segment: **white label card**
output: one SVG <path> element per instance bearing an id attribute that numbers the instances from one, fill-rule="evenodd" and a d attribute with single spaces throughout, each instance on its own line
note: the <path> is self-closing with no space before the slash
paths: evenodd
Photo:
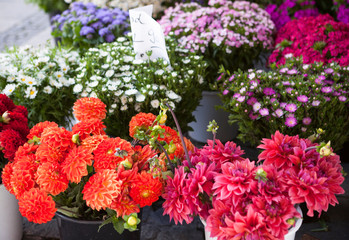
<path id="1" fill-rule="evenodd" d="M 162 58 L 169 63 L 170 63 L 166 48 L 165 40 L 163 32 L 159 23 L 154 20 L 151 16 L 152 15 L 153 5 L 146 6 L 129 10 L 130 19 L 132 35 L 134 50 L 136 54 L 136 59 L 148 60 L 147 52 L 151 51 L 152 53 L 150 57 L 151 60 L 159 58 Z"/>

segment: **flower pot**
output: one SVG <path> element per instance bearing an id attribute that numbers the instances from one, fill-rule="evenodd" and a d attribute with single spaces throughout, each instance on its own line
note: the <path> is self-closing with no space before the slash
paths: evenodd
<path id="1" fill-rule="evenodd" d="M 295 238 L 296 232 L 298 231 L 302 224 L 303 220 L 303 216 L 301 208 L 298 205 L 297 207 L 297 211 L 301 214 L 301 218 L 297 219 L 295 225 L 291 228 L 290 228 L 288 233 L 284 236 L 284 240 L 294 240 Z M 200 218 L 200 219 L 203 224 L 205 228 L 205 240 L 217 240 L 217 237 L 210 237 L 210 232 L 206 231 L 206 221 Z"/>
<path id="2" fill-rule="evenodd" d="M 222 102 L 217 92 L 211 91 L 203 91 L 201 100 L 199 105 L 193 113 L 197 122 L 189 122 L 189 126 L 193 128 L 193 131 L 189 131 L 188 134 L 190 138 L 198 142 L 207 142 L 207 139 L 212 139 L 213 136 L 211 132 L 207 132 L 207 124 L 214 119 L 217 123 L 219 127 L 216 138 L 223 142 L 229 141 L 235 138 L 237 134 L 238 128 L 237 124 L 230 125 L 228 122 L 229 117 L 229 113 L 221 109 L 216 109 L 216 106 L 223 106 Z"/>
<path id="3" fill-rule="evenodd" d="M 23 219 L 19 211 L 18 201 L 15 196 L 9 193 L 2 183 L 0 185 L 0 208 L 1 206 L 0 215 L 0 239 L 13 240 L 21 240 L 23 232 Z"/>
<path id="4" fill-rule="evenodd" d="M 73 218 L 68 217 L 60 213 L 56 212 L 56 215 L 59 232 L 60 240 L 77 240 L 75 239 L 83 240 L 126 240 L 124 239 L 131 240 L 140 240 L 140 224 L 138 231 L 131 232 L 126 229 L 121 235 L 114 229 L 112 224 L 108 224 L 104 226 L 98 231 L 99 226 L 102 224 L 102 221 L 91 221 L 81 220 Z"/>

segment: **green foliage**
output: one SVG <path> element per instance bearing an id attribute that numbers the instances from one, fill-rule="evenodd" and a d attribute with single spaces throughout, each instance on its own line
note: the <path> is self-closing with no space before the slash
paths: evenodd
<path id="1" fill-rule="evenodd" d="M 315 133 L 320 128 L 324 130 L 319 139 L 326 142 L 331 141 L 334 150 L 338 151 L 349 137 L 349 111 L 348 106 L 349 98 L 348 94 L 349 86 L 348 75 L 349 77 L 349 69 L 334 63 L 327 65 L 320 63 L 315 63 L 311 65 L 303 64 L 301 58 L 297 59 L 288 59 L 286 64 L 277 68 L 274 65 L 271 72 L 265 72 L 261 70 L 251 70 L 247 72 L 238 71 L 233 74 L 226 72 L 223 77 L 224 81 L 221 91 L 221 95 L 224 105 L 224 109 L 230 113 L 230 122 L 237 122 L 239 126 L 239 131 L 238 138 L 244 142 L 249 142 L 253 145 L 257 145 L 262 138 L 268 137 L 278 130 L 284 134 L 291 135 L 298 135 L 304 139 Z M 287 117 L 295 117 L 298 123 L 293 127 L 286 124 Z M 298 109 L 294 112 L 288 111 L 286 105 L 288 104 L 295 104 Z M 276 93 L 269 95 L 264 92 L 265 89 L 273 89 Z M 305 96 L 308 98 L 304 103 L 298 100 L 298 96 Z M 261 114 L 261 109 L 269 112 L 266 114 Z M 310 123 L 304 120 L 308 120 L 311 119 Z M 329 93 L 326 88 L 331 90 Z"/>
<path id="2" fill-rule="evenodd" d="M 29 3 L 32 3 L 38 5 L 41 9 L 47 13 L 55 13 L 65 11 L 69 6 L 70 5 L 63 0 L 25 0 Z"/>

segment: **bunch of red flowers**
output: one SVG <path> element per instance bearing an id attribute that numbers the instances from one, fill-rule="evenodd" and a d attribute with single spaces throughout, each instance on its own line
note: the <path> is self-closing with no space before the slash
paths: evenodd
<path id="1" fill-rule="evenodd" d="M 5 164 L 9 161 L 13 161 L 15 153 L 19 146 L 23 145 L 26 141 L 26 136 L 29 132 L 27 115 L 28 115 L 27 109 L 24 107 L 19 105 L 15 105 L 11 99 L 4 94 L 0 94 L 0 151 L 0 175 L 1 177 L 1 172 Z M 0 181 L 1 184 L 1 178 Z"/>
<path id="2" fill-rule="evenodd" d="M 42 122 L 34 126 L 28 135 L 29 141 L 19 148 L 14 157 L 14 161 L 5 167 L 3 175 L 3 182 L 5 186 L 19 201 L 20 213 L 30 221 L 37 223 L 44 223 L 51 220 L 57 210 L 78 218 L 91 218 L 97 212 L 102 214 L 101 218 L 116 217 L 121 221 L 131 224 L 127 229 L 135 230 L 139 220 L 135 214 L 139 212 L 142 207 L 149 205 L 158 200 L 163 191 L 163 182 L 161 173 L 166 169 L 166 164 L 162 164 L 162 156 L 148 144 L 141 146 L 118 137 L 112 138 L 107 136 L 104 131 L 105 126 L 102 121 L 106 115 L 105 104 L 96 98 L 81 98 L 74 105 L 74 114 L 79 122 L 74 125 L 71 132 L 53 122 Z M 140 113 L 132 119 L 130 124 L 131 136 L 144 127 L 152 125 L 156 117 L 151 114 Z M 159 142 L 166 142 L 176 145 L 174 130 L 164 127 L 165 131 L 159 137 Z M 181 149 L 174 147 L 173 158 L 180 157 Z M 134 217 L 133 221 L 126 221 L 130 217 Z"/>
<path id="3" fill-rule="evenodd" d="M 186 160 L 175 171 L 174 177 L 167 180 L 163 196 L 165 200 L 164 205 L 164 214 L 168 214 L 176 223 L 184 221 L 190 223 L 195 215 L 198 215 L 207 222 L 206 230 L 219 240 L 228 239 L 283 239 L 300 215 L 297 211 L 295 205 L 305 202 L 308 209 L 308 215 L 313 217 L 313 211 L 327 211 L 329 204 L 334 205 L 338 202 L 335 195 L 345 193 L 340 185 L 344 180 L 342 174 L 339 156 L 333 153 L 329 144 L 316 144 L 307 139 L 303 139 L 296 136 L 284 135 L 277 131 L 270 139 L 263 139 L 260 148 L 265 150 L 259 155 L 259 160 L 264 162 L 260 165 L 242 157 L 244 152 L 234 142 L 227 142 L 224 146 L 219 140 L 209 141 L 207 145 L 190 153 L 190 163 Z"/>
<path id="4" fill-rule="evenodd" d="M 308 64 L 316 62 L 322 62 L 325 64 L 333 62 L 338 62 L 341 66 L 345 66 L 349 65 L 349 25 L 341 22 L 336 22 L 330 15 L 326 14 L 327 15 L 319 15 L 315 17 L 305 17 L 291 21 L 286 24 L 278 31 L 275 44 L 276 44 L 276 48 L 269 58 L 269 62 L 279 65 L 286 63 L 284 58 L 291 55 L 295 57 L 302 56 L 304 63 Z"/>

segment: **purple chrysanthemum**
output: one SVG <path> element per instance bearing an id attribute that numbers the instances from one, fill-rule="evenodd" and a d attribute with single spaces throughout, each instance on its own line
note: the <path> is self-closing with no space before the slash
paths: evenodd
<path id="1" fill-rule="evenodd" d="M 297 125 L 297 119 L 294 117 L 287 117 L 285 121 L 285 125 L 289 127 L 293 127 Z"/>
<path id="2" fill-rule="evenodd" d="M 340 96 L 338 97 L 339 101 L 344 102 L 348 99 L 344 96 Z"/>
<path id="3" fill-rule="evenodd" d="M 285 108 L 287 111 L 292 113 L 296 111 L 297 109 L 297 105 L 293 103 L 288 103 L 290 104 L 287 104 Z"/>
<path id="4" fill-rule="evenodd" d="M 259 113 L 262 115 L 260 116 L 265 116 L 269 115 L 269 110 L 267 108 L 263 108 L 259 110 Z"/>
<path id="5" fill-rule="evenodd" d="M 227 95 L 229 92 L 230 91 L 226 89 L 223 91 L 223 95 Z"/>
<path id="6" fill-rule="evenodd" d="M 331 68 L 328 68 L 324 70 L 325 73 L 330 74 L 334 72 L 335 71 Z"/>
<path id="7" fill-rule="evenodd" d="M 275 90 L 272 88 L 266 87 L 268 88 L 264 88 L 263 93 L 266 95 L 270 96 L 274 94 L 275 94 Z"/>
<path id="8" fill-rule="evenodd" d="M 247 100 L 247 104 L 253 106 L 255 102 L 256 104 L 257 100 L 255 97 L 252 97 Z"/>
<path id="9" fill-rule="evenodd" d="M 304 103 L 308 102 L 308 97 L 304 95 L 301 95 L 297 97 L 297 100 L 300 102 Z"/>
<path id="10" fill-rule="evenodd" d="M 304 125 L 309 125 L 312 121 L 310 117 L 305 117 L 305 119 L 304 117 L 302 121 Z"/>
<path id="11" fill-rule="evenodd" d="M 312 103 L 313 106 L 319 106 L 320 105 L 320 101 L 318 100 L 314 100 Z"/>
<path id="12" fill-rule="evenodd" d="M 280 109 L 276 109 L 275 112 L 275 113 L 277 117 L 281 117 L 284 113 L 282 109 L 278 108 Z"/>
<path id="13" fill-rule="evenodd" d="M 323 93 L 331 93 L 332 92 L 332 88 L 328 86 L 324 87 L 322 87 L 321 90 Z"/>

